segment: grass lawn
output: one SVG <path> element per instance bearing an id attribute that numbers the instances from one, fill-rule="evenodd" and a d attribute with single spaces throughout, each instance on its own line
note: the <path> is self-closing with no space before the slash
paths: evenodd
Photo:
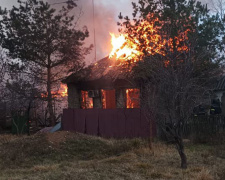
<path id="1" fill-rule="evenodd" d="M 28 179 L 55 180 L 78 179 L 76 180 L 84 179 L 91 180 L 100 179 L 104 180 L 111 179 L 161 179 L 169 179 L 174 180 L 178 179 L 203 180 L 208 180 L 225 179 L 225 145 L 222 144 L 214 146 L 210 145 L 196 145 L 190 143 L 186 144 L 186 152 L 188 160 L 188 168 L 185 170 L 180 169 L 180 160 L 177 152 L 173 145 L 167 145 L 161 142 L 154 142 L 154 151 L 149 151 L 146 141 L 138 139 L 126 140 L 110 140 L 62 131 L 50 134 L 43 134 L 28 136 L 22 136 L 0 135 L 0 180 L 6 179 L 13 180 Z"/>

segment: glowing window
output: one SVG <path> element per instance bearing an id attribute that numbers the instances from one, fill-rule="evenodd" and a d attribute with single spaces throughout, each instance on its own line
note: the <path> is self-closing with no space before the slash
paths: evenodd
<path id="1" fill-rule="evenodd" d="M 88 91 L 81 91 L 81 108 L 84 109 L 89 109 L 93 108 L 93 99 L 88 96 Z"/>
<path id="2" fill-rule="evenodd" d="M 126 89 L 126 108 L 140 108 L 140 90 L 138 89 Z"/>
<path id="3" fill-rule="evenodd" d="M 102 108 L 105 109 L 111 109 L 116 108 L 115 95 L 115 90 L 101 90 L 102 98 Z"/>

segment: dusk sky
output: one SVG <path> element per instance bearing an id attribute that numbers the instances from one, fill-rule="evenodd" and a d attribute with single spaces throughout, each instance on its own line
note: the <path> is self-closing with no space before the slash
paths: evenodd
<path id="1" fill-rule="evenodd" d="M 117 24 L 118 20 L 118 16 L 121 11 L 123 15 L 129 15 L 131 18 L 132 8 L 131 2 L 136 2 L 139 0 L 118 0 L 114 1 L 110 0 L 94 0 L 95 8 L 95 24 L 96 40 L 96 44 L 97 60 L 103 58 L 109 54 L 111 49 L 111 45 L 110 41 L 111 37 L 109 33 L 110 32 L 117 34 L 118 32 L 118 28 Z M 82 15 L 79 21 L 78 28 L 82 28 L 85 24 L 87 26 L 90 33 L 90 37 L 86 41 L 86 46 L 93 44 L 94 40 L 93 25 L 93 11 L 92 0 L 77 0 L 78 8 L 74 9 L 74 14 L 78 15 L 81 12 Z M 17 0 L 0 0 L 0 6 L 9 9 L 13 6 L 17 4 Z M 91 54 L 86 57 L 87 64 L 94 62 L 94 48 Z M 51 4 L 59 2 L 63 2 L 66 0 L 47 0 Z M 53 5 L 53 7 L 58 8 L 63 5 Z"/>

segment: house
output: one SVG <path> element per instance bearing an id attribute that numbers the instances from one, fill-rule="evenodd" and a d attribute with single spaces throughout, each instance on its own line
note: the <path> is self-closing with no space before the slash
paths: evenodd
<path id="1" fill-rule="evenodd" d="M 120 108 L 140 108 L 140 89 L 138 85 L 134 80 L 129 77 L 129 72 L 127 72 L 121 66 L 117 65 L 115 61 L 110 59 L 107 57 L 100 60 L 94 64 L 83 70 L 77 73 L 71 75 L 64 80 L 63 83 L 66 83 L 68 88 L 68 108 L 80 108 L 84 109 L 97 108 L 109 109 Z"/>
<path id="2" fill-rule="evenodd" d="M 225 76 L 221 76 L 217 83 L 216 87 L 214 91 L 214 97 L 212 99 L 212 105 L 217 113 L 218 110 L 218 113 L 222 113 L 222 114 L 225 118 Z"/>
<path id="3" fill-rule="evenodd" d="M 221 76 L 217 83 L 215 90 L 214 90 L 216 98 L 215 96 L 215 98 L 220 99 L 218 100 L 222 101 L 222 97 L 225 91 L 225 76 Z"/>
<path id="4" fill-rule="evenodd" d="M 151 121 L 144 113 L 144 110 L 141 109 L 140 86 L 137 80 L 130 76 L 130 70 L 121 66 L 119 61 L 113 60 L 106 57 L 78 72 L 67 77 L 67 78 L 62 81 L 68 85 L 68 109 L 64 109 L 63 116 L 62 126 L 64 130 L 68 130 L 107 137 L 123 138 L 126 137 L 149 137 L 150 133 L 155 134 L 155 129 L 150 131 L 149 125 Z"/>

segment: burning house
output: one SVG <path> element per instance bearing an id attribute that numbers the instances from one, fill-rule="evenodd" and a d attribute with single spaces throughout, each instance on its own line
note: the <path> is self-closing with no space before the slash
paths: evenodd
<path id="1" fill-rule="evenodd" d="M 112 50 L 108 57 L 104 58 L 96 63 L 81 71 L 66 78 L 64 81 L 68 86 L 68 108 L 80 108 L 84 109 L 97 108 L 109 109 L 118 108 L 140 108 L 140 86 L 135 78 L 130 78 L 129 73 L 131 68 L 122 69 L 124 64 L 134 64 L 145 56 L 159 54 L 163 56 L 169 51 L 173 51 L 175 42 L 175 44 L 177 51 L 186 52 L 188 51 L 188 44 L 185 42 L 188 40 L 188 36 L 187 36 L 189 29 L 179 33 L 174 42 L 171 38 L 167 39 L 162 37 L 160 33 L 160 27 L 154 24 L 159 21 L 156 17 L 154 20 L 141 22 L 137 28 L 132 32 L 121 34 L 118 37 L 110 33 L 112 38 L 111 37 Z M 168 60 L 164 61 L 166 67 L 169 63 Z M 148 14 L 149 18 L 153 17 L 153 14 Z"/>
<path id="2" fill-rule="evenodd" d="M 68 109 L 64 109 L 62 125 L 64 130 L 68 130 L 73 131 L 106 137 L 113 137 L 117 138 L 130 137 L 149 137 L 149 120 L 144 115 L 140 107 L 141 105 L 140 92 L 141 94 L 140 86 L 134 78 L 129 77 L 129 72 L 124 70 L 122 66 L 118 65 L 119 61 L 114 61 L 108 57 L 107 57 L 100 60 L 94 64 L 78 72 L 67 77 L 63 82 L 67 84 L 68 88 Z"/>
<path id="3" fill-rule="evenodd" d="M 75 74 L 73 74 L 66 78 L 63 82 L 67 84 L 68 88 L 68 107 L 70 108 L 93 109 L 100 108 L 104 109 L 127 108 L 140 108 L 140 89 L 137 82 L 133 79 L 127 80 L 127 73 L 122 71 L 122 69 L 120 66 L 116 66 L 114 61 L 106 57 L 85 69 Z"/>
<path id="4" fill-rule="evenodd" d="M 151 22 L 145 21 L 139 24 L 141 25 L 129 37 L 128 34 L 121 34 L 117 37 L 111 33 L 112 39 L 111 38 L 112 50 L 109 56 L 91 65 L 87 68 L 69 76 L 62 82 L 68 85 L 68 105 L 69 109 L 65 109 L 63 113 L 63 119 L 62 124 L 64 130 L 68 130 L 95 135 L 99 135 L 109 137 L 149 137 L 150 133 L 155 134 L 155 125 L 151 131 L 149 127 L 152 127 L 152 120 L 146 118 L 142 109 L 141 94 L 142 92 L 141 87 L 136 78 L 130 76 L 130 67 L 123 69 L 124 65 L 134 64 L 141 59 L 147 54 L 150 55 L 159 54 L 164 56 L 167 51 L 168 50 L 172 51 L 174 47 L 171 39 L 168 40 L 162 37 L 158 31 L 159 27 L 154 25 L 154 21 Z M 187 38 L 187 31 L 179 33 L 178 37 L 176 39 L 176 48 L 180 51 L 189 51 L 185 43 L 183 43 Z M 167 60 L 165 64 L 166 66 L 169 62 Z M 136 34 L 140 34 L 137 38 Z M 144 43 L 144 46 L 139 45 Z"/>

